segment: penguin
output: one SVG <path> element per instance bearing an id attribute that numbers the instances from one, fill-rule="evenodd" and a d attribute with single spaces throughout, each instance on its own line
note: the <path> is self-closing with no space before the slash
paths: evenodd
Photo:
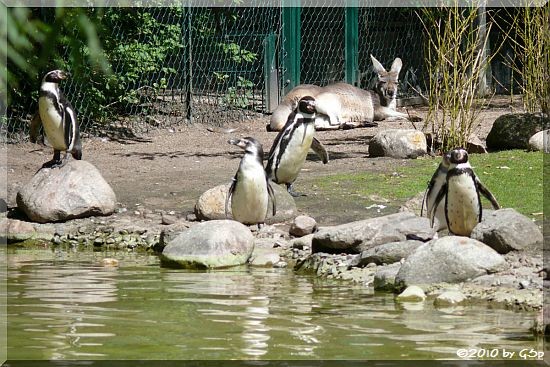
<path id="1" fill-rule="evenodd" d="M 43 167 L 61 167 L 67 163 L 70 154 L 79 161 L 82 157 L 82 148 L 80 138 L 80 133 L 75 110 L 59 89 L 58 83 L 67 78 L 69 74 L 61 70 L 54 70 L 49 72 L 43 77 L 39 94 L 39 113 L 47 139 L 54 150 L 54 156 L 52 160 L 44 164 Z M 66 151 L 66 155 L 62 161 L 60 155 L 61 151 Z"/>
<path id="2" fill-rule="evenodd" d="M 298 175 L 303 165 L 314 140 L 316 109 L 315 99 L 309 95 L 301 98 L 295 110 L 290 114 L 284 127 L 276 137 L 268 155 L 268 160 L 266 168 L 266 172 L 269 179 L 278 184 L 286 183 L 287 191 L 294 197 L 301 195 L 293 191 L 292 186 Z M 315 140 L 315 144 L 316 152 L 324 152 L 323 163 L 328 163 L 328 155 L 318 140 Z"/>
<path id="3" fill-rule="evenodd" d="M 230 139 L 228 143 L 244 149 L 245 153 L 230 186 L 225 203 L 225 210 L 226 218 L 228 214 L 229 200 L 231 203 L 233 219 L 247 225 L 257 224 L 259 226 L 264 223 L 268 212 L 269 197 L 271 199 L 273 217 L 276 213 L 276 203 L 273 190 L 265 172 L 263 162 L 263 149 L 261 144 L 255 139 L 251 137 L 247 137 L 240 139 Z"/>
<path id="4" fill-rule="evenodd" d="M 421 210 L 421 216 L 424 216 L 424 208 L 426 208 L 426 212 L 427 214 L 431 213 L 437 196 L 442 187 L 446 182 L 447 173 L 450 162 L 449 159 L 450 156 L 448 152 L 443 154 L 441 162 L 437 168 L 428 184 L 423 198 Z M 444 207 L 440 204 L 434 214 L 437 219 L 439 225 L 437 229 L 439 231 L 447 228 Z M 431 216 L 430 219 L 433 223 L 433 219 Z"/>
<path id="5" fill-rule="evenodd" d="M 491 203 L 494 209 L 500 209 L 500 205 L 492 194 L 481 182 L 475 174 L 468 160 L 468 154 L 464 148 L 455 148 L 448 153 L 449 157 L 449 165 L 445 183 L 440 189 L 436 197 L 434 204 L 430 213 L 431 223 L 433 226 L 433 218 L 441 201 L 445 197 L 444 211 L 447 225 L 450 234 L 462 236 L 470 236 L 473 229 L 482 219 L 482 204 L 480 198 L 480 193 L 484 195 Z"/>

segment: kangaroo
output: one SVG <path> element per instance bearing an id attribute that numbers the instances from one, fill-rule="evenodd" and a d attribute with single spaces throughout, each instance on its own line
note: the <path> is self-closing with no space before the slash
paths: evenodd
<path id="1" fill-rule="evenodd" d="M 371 55 L 373 67 L 378 76 L 378 82 L 373 90 L 364 90 L 346 83 L 336 83 L 322 87 L 305 84 L 297 86 L 288 93 L 272 114 L 268 130 L 275 131 L 281 130 L 285 124 L 289 114 L 296 106 L 298 100 L 305 95 L 312 95 L 317 102 L 316 106 L 318 114 L 315 123 L 316 130 L 328 130 L 344 128 L 352 128 L 364 126 L 376 126 L 375 121 L 380 121 L 390 117 L 408 119 L 409 115 L 396 111 L 396 100 L 398 84 L 398 76 L 403 64 L 399 57 L 394 60 L 388 72 L 377 59 Z M 417 121 L 418 117 L 413 117 L 413 121 Z"/>

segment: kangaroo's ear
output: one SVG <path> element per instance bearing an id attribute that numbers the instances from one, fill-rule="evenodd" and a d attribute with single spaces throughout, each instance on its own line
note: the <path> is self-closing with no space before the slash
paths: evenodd
<path id="1" fill-rule="evenodd" d="M 383 66 L 372 54 L 370 55 L 374 70 L 377 74 L 382 74 L 387 73 L 386 69 Z"/>
<path id="2" fill-rule="evenodd" d="M 402 61 L 400 58 L 396 58 L 393 62 L 391 66 L 390 72 L 394 72 L 398 74 L 399 74 L 400 71 L 402 67 Z"/>

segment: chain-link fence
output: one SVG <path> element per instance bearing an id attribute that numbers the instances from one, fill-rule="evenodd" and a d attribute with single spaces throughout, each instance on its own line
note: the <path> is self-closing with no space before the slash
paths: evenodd
<path id="1" fill-rule="evenodd" d="M 85 53 L 85 43 L 61 45 L 67 49 L 63 59 L 55 63 L 69 69 L 74 77 L 60 86 L 78 112 L 82 132 L 97 135 L 115 133 L 133 134 L 155 128 L 197 122 L 216 125 L 263 116 L 275 108 L 280 97 L 294 86 L 301 83 L 324 85 L 338 81 L 347 81 L 363 88 L 370 87 L 375 76 L 372 70 L 370 53 L 388 68 L 396 56 L 403 60 L 401 93 L 408 96 L 414 93 L 411 87 L 421 86 L 423 78 L 423 30 L 414 8 L 361 8 L 325 7 L 302 0 L 302 7 L 173 7 L 151 8 L 107 8 L 86 10 L 97 27 L 102 46 L 112 69 L 112 74 L 106 75 L 86 67 L 78 66 L 70 57 L 69 47 L 81 47 Z M 20 91 L 8 106 L 8 138 L 17 141 L 28 137 L 28 124 L 37 109 L 39 76 L 34 80 L 21 80 L 17 87 Z M 39 9 L 34 14 L 47 22 L 52 22 L 53 13 L 47 9 Z M 70 38 L 70 30 L 65 30 Z"/>

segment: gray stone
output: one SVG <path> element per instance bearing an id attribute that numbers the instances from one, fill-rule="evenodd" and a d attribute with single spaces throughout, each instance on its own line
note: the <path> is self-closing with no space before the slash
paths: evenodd
<path id="1" fill-rule="evenodd" d="M 161 260 L 164 265 L 169 266 L 200 269 L 217 268 L 227 267 L 246 264 L 252 254 L 254 243 L 254 238 L 249 228 L 241 223 L 230 220 L 214 220 L 198 224 L 183 232 L 169 242 L 162 252 Z"/>
<path id="2" fill-rule="evenodd" d="M 487 147 L 494 150 L 505 149 L 527 149 L 530 138 L 538 132 L 550 128 L 550 119 L 542 114 L 519 113 L 515 114 L 507 114 L 499 116 L 495 121 L 486 139 Z"/>
<path id="3" fill-rule="evenodd" d="M 411 285 L 419 285 L 439 283 L 460 283 L 485 274 L 497 272 L 508 268 L 504 257 L 486 245 L 476 240 L 465 237 L 453 236 L 448 236 L 430 242 L 421 246 L 404 261 L 396 278 L 396 285 L 401 288 Z"/>
<path id="4" fill-rule="evenodd" d="M 532 136 L 529 140 L 528 145 L 530 150 L 543 152 L 548 153 L 550 152 L 550 130 L 544 130 L 538 132 Z"/>
<path id="5" fill-rule="evenodd" d="M 395 279 L 398 272 L 401 266 L 401 263 L 395 263 L 393 264 L 377 268 L 374 278 L 373 285 L 375 290 L 386 291 L 394 291 L 395 287 Z"/>
<path id="6" fill-rule="evenodd" d="M 199 198 L 195 206 L 195 214 L 198 220 L 207 220 L 226 219 L 225 210 L 225 202 L 227 194 L 229 188 L 229 184 L 217 186 L 204 192 Z M 276 184 L 272 184 L 275 196 L 277 211 L 276 215 L 272 217 L 271 206 L 271 201 L 270 199 L 268 214 L 265 222 L 269 224 L 283 222 L 296 217 L 297 213 L 297 208 L 294 200 L 287 190 L 281 186 Z M 229 218 L 231 218 L 231 203 L 229 203 Z"/>
<path id="7" fill-rule="evenodd" d="M 462 303 L 466 300 L 466 296 L 461 292 L 457 290 L 446 290 L 436 297 L 433 304 L 439 307 L 444 307 L 448 306 Z"/>
<path id="8" fill-rule="evenodd" d="M 411 285 L 406 288 L 403 292 L 398 295 L 397 295 L 396 299 L 399 301 L 423 301 L 426 297 L 425 293 L 424 293 L 423 289 L 418 286 L 414 285 Z"/>
<path id="9" fill-rule="evenodd" d="M 424 244 L 423 242 L 414 240 L 406 240 L 408 241 L 392 242 L 380 245 L 362 252 L 360 256 L 359 266 L 364 266 L 373 263 L 378 265 L 383 264 L 390 264 L 401 261 L 401 259 L 405 259 L 419 247 Z"/>
<path id="10" fill-rule="evenodd" d="M 404 241 L 408 239 L 421 240 L 425 241 L 434 238 L 436 231 L 430 227 L 429 219 L 420 217 L 408 212 L 403 212 L 349 223 L 337 226 L 320 228 L 318 232 L 314 235 L 312 242 L 313 251 L 318 253 L 319 251 L 334 252 L 359 253 L 373 247 L 392 242 Z"/>
<path id="11" fill-rule="evenodd" d="M 382 157 L 386 156 L 396 158 L 416 158 L 427 153 L 427 144 L 425 135 L 421 131 L 412 129 L 389 129 L 380 132 L 373 137 L 369 143 L 369 157 Z"/>
<path id="12" fill-rule="evenodd" d="M 483 220 L 473 229 L 471 237 L 486 244 L 501 254 L 505 254 L 511 251 L 540 249 L 543 242 L 543 236 L 537 225 L 528 218 L 511 208 L 504 208 L 483 216 Z"/>
<path id="13" fill-rule="evenodd" d="M 481 140 L 477 135 L 472 134 L 468 139 L 467 144 L 467 148 L 466 148 L 468 153 L 474 153 L 478 154 L 487 153 L 486 145 Z"/>
<path id="14" fill-rule="evenodd" d="M 423 192 L 420 192 L 416 195 L 408 200 L 399 208 L 399 212 L 410 212 L 415 214 L 419 216 L 422 212 L 422 204 L 424 199 L 425 191 L 421 191 Z M 424 216 L 426 215 L 424 212 Z M 424 210 L 426 210 L 425 207 Z"/>
<path id="15" fill-rule="evenodd" d="M 32 178 L 17 194 L 17 205 L 27 216 L 30 220 L 41 223 L 61 221 L 78 218 L 101 215 L 109 215 L 114 212 L 116 205 L 116 197 L 114 192 L 98 171 L 91 163 L 80 160 L 70 160 L 66 165 L 60 168 L 45 168 L 38 171 Z"/>
<path id="16" fill-rule="evenodd" d="M 276 241 L 272 239 L 256 239 L 254 243 L 254 249 L 250 259 L 249 260 L 249 264 L 253 266 L 264 267 L 272 267 L 276 264 L 280 262 L 280 248 L 275 246 Z"/>
<path id="17" fill-rule="evenodd" d="M 308 216 L 302 215 L 298 215 L 294 220 L 289 230 L 290 234 L 296 237 L 301 237 L 312 233 L 317 229 L 317 224 L 314 218 Z"/>
<path id="18" fill-rule="evenodd" d="M 312 245 L 312 242 L 314 234 L 310 234 L 290 241 L 290 247 L 292 248 L 296 248 L 302 250 L 307 249 L 311 249 Z"/>
<path id="19" fill-rule="evenodd" d="M 31 223 L 9 218 L 3 218 L 0 222 L 0 239 L 4 240 L 8 243 L 15 243 L 30 240 L 41 240 L 50 241 L 54 236 L 55 229 L 51 228 L 37 228 Z"/>

